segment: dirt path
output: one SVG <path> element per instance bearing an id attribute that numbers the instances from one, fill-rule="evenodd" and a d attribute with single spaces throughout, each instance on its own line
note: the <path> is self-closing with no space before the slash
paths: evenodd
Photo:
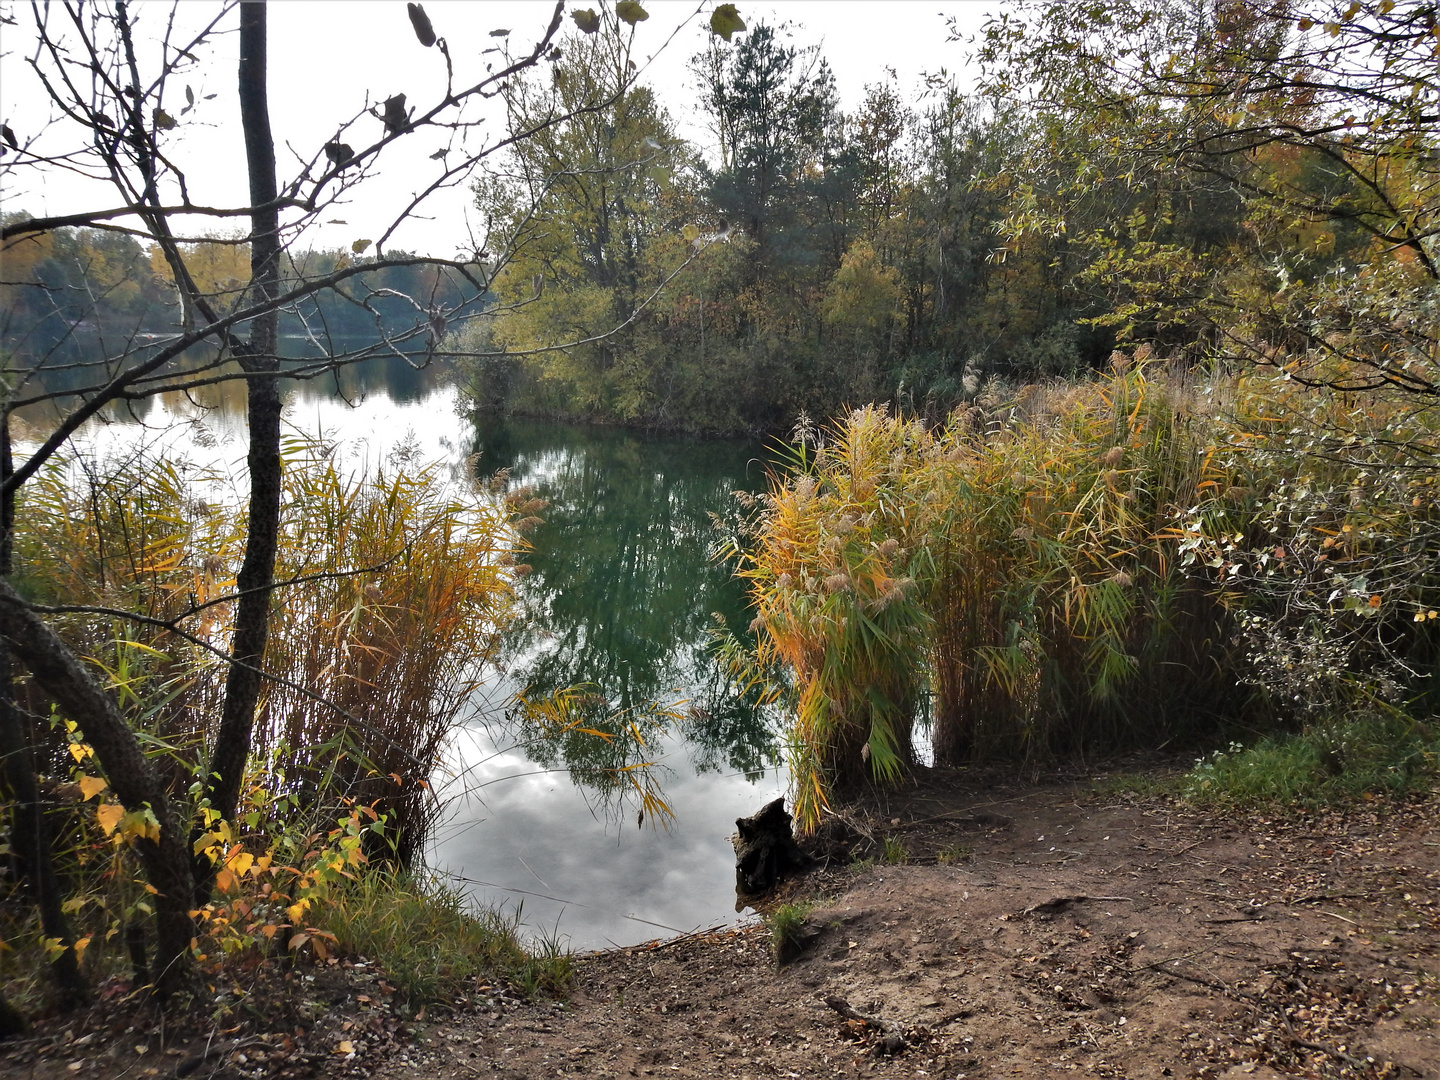
<path id="1" fill-rule="evenodd" d="M 1440 799 L 1296 822 L 1206 817 L 1157 800 L 1093 794 L 1062 786 L 1007 790 L 989 783 L 982 798 L 966 777 L 931 774 L 868 819 L 908 848 L 912 862 L 820 871 L 789 887 L 820 899 L 806 924 L 810 939 L 799 958 L 777 972 L 763 928 L 731 931 L 583 957 L 576 992 L 566 1005 L 522 1005 L 483 990 L 476 1009 L 439 1021 L 400 1019 L 384 1005 L 383 980 L 357 972 L 330 987 L 324 1014 L 313 1022 L 306 1055 L 286 1050 L 279 1035 L 239 1056 L 216 1055 L 191 1075 L 413 1078 L 608 1076 L 767 1078 L 776 1077 L 1178 1077 L 1440 1077 Z M 42 1078 L 79 1075 L 171 1075 L 185 1048 L 163 1063 L 100 1059 L 58 1046 L 0 1074 Z"/>
<path id="2" fill-rule="evenodd" d="M 799 959 L 777 972 L 761 929 L 592 956 L 581 963 L 580 990 L 567 1006 L 490 1011 L 438 1025 L 420 1043 L 373 1071 L 386 1080 L 425 1076 L 538 1078 L 553 1075 L 715 1077 L 1025 1077 L 1410 1076 L 1440 1076 L 1440 803 L 1433 799 L 1383 816 L 1372 809 L 1294 825 L 1255 819 L 1218 821 L 1159 804 L 1045 788 L 957 798 L 948 777 L 932 776 L 877 823 L 909 848 L 913 862 L 817 875 L 793 888 L 822 894 L 807 924 L 817 933 Z M 846 1019 L 825 999 L 836 998 L 885 1027 Z M 956 865 L 934 863 L 939 852 L 963 855 Z"/>

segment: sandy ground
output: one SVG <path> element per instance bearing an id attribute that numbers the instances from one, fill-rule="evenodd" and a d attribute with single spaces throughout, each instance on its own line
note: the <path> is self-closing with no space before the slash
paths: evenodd
<path id="1" fill-rule="evenodd" d="M 1197 813 L 1163 799 L 1099 793 L 1090 782 L 1020 787 L 962 773 L 925 772 L 914 784 L 855 815 L 868 830 L 904 844 L 908 864 L 836 865 L 788 884 L 779 900 L 813 898 L 798 958 L 778 967 L 764 927 L 720 931 L 579 958 L 576 989 L 565 1003 L 522 1004 L 501 987 L 478 985 L 468 1003 L 445 1013 L 402 1015 L 381 972 L 351 961 L 291 975 L 282 992 L 253 995 L 265 1007 L 229 1011 L 229 1028 L 167 1021 L 130 1004 L 40 1029 L 35 1037 L 0 1048 L 0 1077 L 149 1076 L 377 1078 L 708 1077 L 748 1080 L 776 1077 L 1245 1077 L 1440 1077 L 1440 796 L 1401 805 L 1364 804 L 1344 813 L 1298 819 Z"/>

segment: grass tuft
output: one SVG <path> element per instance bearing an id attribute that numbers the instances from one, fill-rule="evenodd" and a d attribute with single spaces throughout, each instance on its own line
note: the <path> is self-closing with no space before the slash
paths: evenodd
<path id="1" fill-rule="evenodd" d="M 516 920 L 491 911 L 471 916 L 462 895 L 442 883 L 421 880 L 408 873 L 376 868 L 361 872 L 351 888 L 338 893 L 315 913 L 315 928 L 334 934 L 338 952 L 365 956 L 376 962 L 411 1007 L 434 1001 L 451 1001 L 467 992 L 479 978 L 507 981 L 527 997 L 560 996 L 567 990 L 573 975 L 573 960 L 557 939 L 542 939 L 528 951 L 519 940 Z"/>
<path id="2" fill-rule="evenodd" d="M 1194 805 L 1209 807 L 1288 807 L 1314 810 L 1362 799 L 1410 794 L 1429 785 L 1440 772 L 1440 727 L 1397 714 L 1389 715 L 1362 715 L 1315 725 L 1300 733 L 1266 737 L 1247 748 L 1235 743 L 1200 760 L 1181 783 L 1182 796 Z"/>
<path id="3" fill-rule="evenodd" d="M 936 860 L 939 865 L 951 865 L 967 861 L 973 856 L 973 848 L 968 845 L 948 845 L 941 848 L 936 854 Z"/>
<path id="4" fill-rule="evenodd" d="M 782 904 L 765 919 L 770 930 L 772 947 L 777 958 L 783 958 L 800 946 L 806 921 L 814 906 L 807 902 L 798 902 Z"/>

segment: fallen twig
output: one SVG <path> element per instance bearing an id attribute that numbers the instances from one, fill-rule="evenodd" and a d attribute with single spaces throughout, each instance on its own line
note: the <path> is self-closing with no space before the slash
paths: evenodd
<path id="1" fill-rule="evenodd" d="M 836 995 L 828 995 L 823 1000 L 826 1005 L 847 1019 L 859 1022 L 882 1031 L 888 1031 L 893 1026 L 880 1018 L 867 1016 L 853 1009 L 846 1000 Z"/>
<path id="2" fill-rule="evenodd" d="M 1090 901 L 1111 902 L 1134 902 L 1133 898 L 1124 896 L 1095 896 L 1080 894 L 1058 897 L 1033 905 L 1019 913 L 1019 917 L 1034 915 L 1052 915 L 1061 913 L 1078 903 Z"/>
<path id="3" fill-rule="evenodd" d="M 211 1045 L 176 1065 L 172 1076 L 182 1078 L 189 1075 L 211 1058 L 220 1057 L 258 1047 L 272 1048 L 270 1043 L 263 1037 L 255 1037 L 223 1045 Z"/>

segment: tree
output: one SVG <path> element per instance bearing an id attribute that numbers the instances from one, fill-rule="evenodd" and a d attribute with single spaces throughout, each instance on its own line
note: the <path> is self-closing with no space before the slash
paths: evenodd
<path id="1" fill-rule="evenodd" d="M 524 363 L 527 381 L 547 387 L 542 393 L 554 412 L 584 417 L 611 416 L 627 421 L 649 418 L 654 406 L 648 370 L 638 361 L 652 318 L 639 316 L 648 299 L 694 255 L 681 236 L 685 210 L 677 190 L 677 176 L 694 167 L 650 89 L 632 83 L 634 27 L 607 13 L 596 33 L 572 32 L 563 44 L 563 58 L 548 71 L 548 86 L 535 79 L 512 79 L 504 94 L 511 127 L 537 133 L 509 153 L 510 178 L 479 189 L 479 206 L 496 229 L 510 237 L 517 254 L 495 278 L 493 289 L 516 312 L 496 329 L 494 341 L 514 355 L 544 349 Z M 553 345 L 578 340 L 578 346 L 558 352 Z"/>
<path id="2" fill-rule="evenodd" d="M 1438 392 L 1427 317 L 1415 322 L 1437 277 L 1435 241 L 1440 192 L 1434 132 L 1440 113 L 1435 9 L 1424 3 L 1318 1 L 1314 3 L 1116 4 L 1084 7 L 1055 3 L 1031 3 L 988 23 L 980 53 L 989 93 L 1025 98 L 1049 135 L 1027 166 L 1052 186 L 1015 203 L 1006 226 L 1010 234 L 1063 234 L 1090 251 L 1090 279 L 1116 299 L 1115 324 L 1152 335 L 1167 326 L 1184 327 L 1185 337 L 1211 336 L 1232 357 L 1267 365 L 1279 349 L 1295 364 L 1292 376 L 1352 389 L 1392 387 L 1428 396 Z M 1112 208 L 1104 225 L 1077 228 L 1077 210 L 1107 189 Z"/>
<path id="3" fill-rule="evenodd" d="M 443 354 L 448 328 L 497 313 L 482 304 L 492 275 L 503 271 L 514 252 L 503 236 L 472 237 L 471 255 L 450 259 L 414 256 L 388 248 L 389 237 L 431 194 L 472 178 L 501 149 L 539 136 L 569 119 L 563 110 L 537 119 L 532 127 L 482 140 L 464 106 L 498 94 L 519 74 L 559 57 L 553 45 L 563 16 L 561 3 L 534 45 L 466 83 L 457 82 L 456 59 L 419 4 L 408 5 L 413 32 L 446 68 L 445 92 L 431 104 L 408 108 L 403 94 L 337 122 L 333 140 L 312 148 L 285 181 L 278 180 L 266 98 L 266 10 L 263 4 L 241 4 L 239 88 L 249 200 L 242 208 L 217 207 L 195 201 L 170 135 L 198 103 L 186 81 L 236 8 L 223 6 L 197 30 L 183 38 L 173 15 L 154 50 L 136 42 L 134 13 L 124 0 L 112 5 L 32 8 L 30 71 L 64 118 L 53 131 L 19 133 L 0 162 L 0 172 L 41 176 L 63 168 L 92 169 L 114 188 L 108 205 L 44 218 L 8 217 L 0 241 L 36 266 L 74 226 L 121 238 L 131 253 L 154 250 L 179 299 L 180 328 L 152 344 L 131 333 L 117 348 L 87 348 L 73 365 L 52 349 L 7 365 L 3 420 L 3 574 L 8 578 L 16 529 L 15 496 L 85 422 L 107 406 L 238 379 L 246 386 L 250 421 L 248 532 L 233 602 L 237 610 L 220 722 L 211 739 L 198 800 L 170 785 L 147 757 L 116 700 L 47 618 L 65 612 L 144 621 L 137 612 L 32 603 L 9 580 L 0 580 L 0 642 L 67 717 L 79 723 L 121 805 L 154 823 L 132 841 L 157 900 L 154 986 L 163 996 L 183 984 L 193 926 L 189 911 L 208 888 L 210 865 L 191 856 L 196 831 L 232 814 L 249 750 L 276 587 L 274 571 L 280 485 L 279 390 L 282 381 L 320 377 L 367 356 L 401 353 L 417 366 Z M 346 199 L 419 131 L 449 136 L 448 153 L 433 155 L 433 171 L 371 240 L 357 241 L 351 253 L 316 266 L 282 256 L 289 241 Z M 313 357 L 287 362 L 277 347 L 278 317 L 323 318 L 327 293 L 373 317 L 377 340 L 349 347 L 315 327 Z M 59 417 L 22 461 L 11 459 L 10 419 L 17 410 L 42 403 L 58 409 Z M 241 230 L 223 240 L 230 252 L 248 251 L 248 269 L 215 270 L 213 239 L 186 234 L 198 220 Z M 0 706 L 0 732 L 7 748 L 31 745 L 7 669 Z M 427 291 L 407 295 L 383 284 L 383 275 L 429 267 Z M 182 640 L 197 640 L 186 626 L 202 612 L 194 601 L 178 615 L 161 619 L 159 629 Z M 33 831 L 25 863 L 43 878 L 44 838 Z M 47 292 L 46 281 L 34 274 L 5 286 Z M 63 368 L 69 383 L 57 391 L 43 381 Z M 21 782 L 14 791 L 33 810 L 36 801 Z M 69 336 L 84 328 L 70 311 Z M 45 932 L 68 943 L 63 925 Z M 207 349 L 199 360 L 185 358 L 198 345 Z M 397 326 L 395 304 L 411 316 Z"/>
<path id="4" fill-rule="evenodd" d="M 728 48 L 711 39 L 708 52 L 696 58 L 692 68 L 702 79 L 702 104 L 711 115 L 722 146 L 722 165 L 709 182 L 710 199 L 733 227 L 743 228 L 756 245 L 752 258 L 757 276 L 774 267 L 805 262 L 811 247 L 806 234 L 805 193 L 808 167 L 816 163 L 838 116 L 834 77 L 815 47 L 799 50 L 781 43 L 776 28 L 760 22 L 736 45 Z"/>

